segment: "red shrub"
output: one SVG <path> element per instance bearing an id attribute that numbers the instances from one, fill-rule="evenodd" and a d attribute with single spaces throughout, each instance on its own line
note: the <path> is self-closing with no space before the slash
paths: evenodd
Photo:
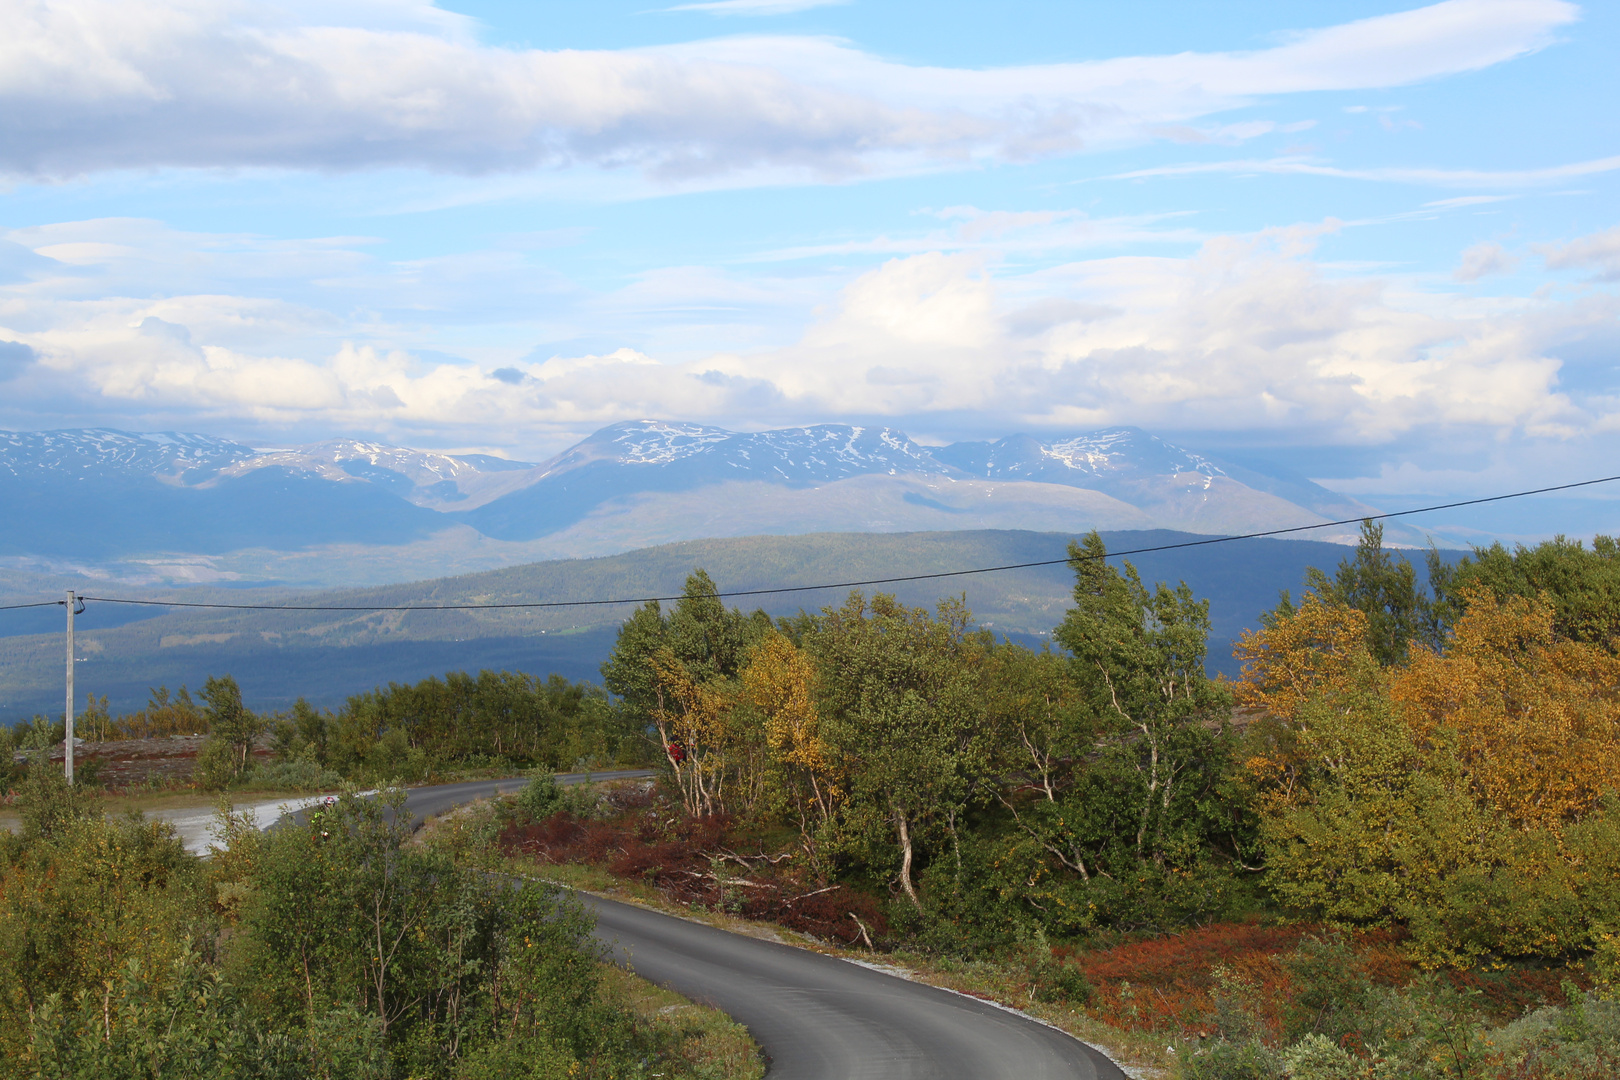
<path id="1" fill-rule="evenodd" d="M 877 900 L 842 885 L 829 886 L 805 880 L 794 865 L 792 852 L 740 854 L 751 846 L 725 814 L 693 819 L 654 798 L 644 787 L 603 801 L 620 812 L 607 821 L 586 821 L 564 813 L 534 824 L 509 826 L 498 839 L 503 852 L 553 863 L 582 862 L 605 866 L 616 877 L 644 880 L 676 902 L 721 908 L 755 919 L 772 921 L 820 938 L 854 944 L 863 942 L 862 927 L 876 945 L 885 941 L 890 930 Z"/>

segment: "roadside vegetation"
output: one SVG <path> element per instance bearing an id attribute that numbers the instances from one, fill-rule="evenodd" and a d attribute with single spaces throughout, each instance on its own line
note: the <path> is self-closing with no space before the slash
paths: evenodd
<path id="1" fill-rule="evenodd" d="M 0 1076 L 70 1078 L 487 1078 L 758 1077 L 763 1071 L 747 1034 L 723 1016 L 665 994 L 604 963 L 583 907 L 557 887 L 464 869 L 434 846 L 406 844 L 404 830 L 389 823 L 383 802 L 346 796 L 307 824 L 261 833 L 251 821 L 222 809 L 218 824 L 220 847 L 207 862 L 186 854 L 170 826 L 134 817 L 110 818 L 94 811 L 52 771 L 36 770 L 26 782 L 23 831 L 0 835 Z"/>
<path id="2" fill-rule="evenodd" d="M 782 928 L 819 947 L 884 957 L 963 991 L 997 997 L 1189 1080 L 1415 1077 L 1610 1077 L 1620 1071 L 1620 549 L 1612 539 L 1478 550 L 1456 564 L 1430 554 L 1426 579 L 1369 524 L 1354 555 L 1287 595 L 1238 646 L 1239 680 L 1207 677 L 1208 606 L 1187 584 L 1147 583 L 1093 534 L 1070 546 L 1074 599 L 1046 652 L 996 640 L 955 600 L 928 610 L 857 592 L 823 611 L 780 620 L 727 607 L 707 574 L 694 572 L 674 606 L 646 605 L 625 622 L 603 672 L 605 690 L 514 675 L 457 675 L 352 697 L 344 709 L 253 718 L 228 680 L 210 680 L 194 706 L 208 722 L 197 775 L 217 787 L 302 769 L 322 779 L 424 778 L 484 767 L 535 769 L 536 779 L 509 805 L 444 821 L 421 850 L 466 874 L 499 868 Z M 581 792 L 557 788 L 552 770 L 657 762 L 658 780 Z"/>
<path id="3" fill-rule="evenodd" d="M 266 715 L 249 709 L 231 676 L 210 677 L 199 692 L 154 687 L 148 707 L 129 714 L 110 716 L 105 700 L 89 695 L 86 709 L 75 718 L 75 735 L 87 742 L 78 751 L 75 781 L 85 788 L 132 794 L 183 789 L 285 792 L 333 791 L 347 780 L 369 785 L 394 780 L 416 783 L 491 774 L 506 775 L 529 768 L 600 769 L 649 761 L 652 748 L 623 711 L 598 687 L 561 678 L 485 671 L 473 675 L 458 671 L 412 684 L 394 684 L 350 697 L 340 710 L 316 709 L 301 699 L 290 710 Z M 31 760 L 43 760 L 64 741 L 64 721 L 40 716 L 0 731 L 0 790 L 16 787 Z"/>
<path id="4" fill-rule="evenodd" d="M 1281 602 L 1239 646 L 1244 677 L 1232 682 L 1204 677 L 1207 610 L 1187 586 L 1148 585 L 1091 537 L 1073 546 L 1074 605 L 1054 636 L 1062 651 L 1034 652 L 979 633 L 957 602 L 926 611 L 858 593 L 817 615 L 780 621 L 725 608 L 708 578 L 697 573 L 672 611 L 651 604 L 627 621 L 604 673 L 609 688 L 654 738 L 665 761 L 663 783 L 551 806 L 542 782 L 491 840 L 503 856 L 655 894 L 666 903 L 770 921 L 844 949 L 878 951 L 968 990 L 1119 1032 L 1126 1048 L 1163 1040 L 1147 1059 L 1187 1077 L 1604 1077 L 1620 1069 L 1620 658 L 1620 566 L 1613 541 L 1480 551 L 1452 567 L 1431 557 L 1428 589 L 1370 526 L 1356 555 Z"/>

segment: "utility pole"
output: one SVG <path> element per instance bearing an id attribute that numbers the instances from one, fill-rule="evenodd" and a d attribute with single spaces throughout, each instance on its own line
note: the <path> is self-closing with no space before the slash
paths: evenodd
<path id="1" fill-rule="evenodd" d="M 69 589 L 66 594 L 66 697 L 65 722 L 65 776 L 69 786 L 73 784 L 74 764 L 74 721 L 75 701 L 74 678 L 74 618 L 77 599 L 74 590 Z"/>

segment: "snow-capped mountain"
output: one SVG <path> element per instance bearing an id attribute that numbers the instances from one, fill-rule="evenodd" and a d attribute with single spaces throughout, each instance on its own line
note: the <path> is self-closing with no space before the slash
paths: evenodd
<path id="1" fill-rule="evenodd" d="M 542 479 L 602 461 L 629 466 L 654 466 L 714 479 L 740 475 L 797 485 L 823 483 L 858 475 L 943 471 L 939 461 L 897 429 L 830 425 L 741 433 L 703 425 L 644 420 L 613 425 L 596 433 L 542 467 Z"/>
<path id="2" fill-rule="evenodd" d="M 455 508 L 457 504 L 477 505 L 525 483 L 522 474 L 534 469 L 534 464 L 482 455 L 449 455 L 348 439 L 340 439 L 297 448 L 260 451 L 223 471 L 223 479 L 244 476 L 258 469 L 283 469 L 290 473 L 314 475 L 331 482 L 342 483 L 354 481 L 370 483 L 419 506 L 435 509 Z"/>
<path id="3" fill-rule="evenodd" d="M 111 429 L 82 429 L 74 430 L 30 432 L 0 431 L 0 474 L 24 481 L 66 477 L 153 477 L 167 482 L 190 484 L 215 475 L 233 464 L 253 459 L 259 453 L 248 446 L 204 435 L 169 432 L 138 434 Z"/>
<path id="4" fill-rule="evenodd" d="M 477 547 L 485 564 L 547 554 L 595 554 L 706 536 L 835 531 L 911 531 L 1008 528 L 1061 530 L 1171 528 L 1200 532 L 1232 532 L 1355 516 L 1361 508 L 1314 485 L 1237 470 L 1134 428 L 1116 428 L 1043 441 L 1020 434 L 1000 440 L 928 448 L 894 428 L 832 424 L 747 433 L 682 422 L 640 420 L 605 427 L 543 464 L 425 451 L 351 439 L 267 450 L 207 436 L 173 433 L 138 434 L 107 429 L 0 433 L 0 557 L 143 559 L 153 555 L 247 553 L 235 561 L 250 568 L 260 554 L 340 547 L 351 554 L 433 541 L 433 564 L 401 573 L 454 570 L 460 553 Z"/>
<path id="5" fill-rule="evenodd" d="M 1151 477 L 1200 476 L 1207 478 L 1226 476 L 1227 472 L 1207 458 L 1133 428 L 1113 428 L 1043 443 L 1026 435 L 1017 435 L 994 442 L 962 442 L 934 451 L 936 457 L 970 475 L 993 479 L 1013 479 L 1087 487 Z"/>

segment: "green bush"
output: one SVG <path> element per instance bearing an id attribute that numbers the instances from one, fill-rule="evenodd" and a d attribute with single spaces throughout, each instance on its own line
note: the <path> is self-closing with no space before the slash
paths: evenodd
<path id="1" fill-rule="evenodd" d="M 333 791 L 343 786 L 343 778 L 331 770 L 322 768 L 312 761 L 297 759 L 266 764 L 256 762 L 230 786 L 241 788 L 257 787 L 302 792 Z"/>
<path id="2" fill-rule="evenodd" d="M 517 796 L 516 809 L 519 816 L 528 821 L 540 821 L 550 816 L 559 809 L 563 801 L 563 792 L 550 772 L 536 772 Z"/>
<path id="3" fill-rule="evenodd" d="M 1516 1070 L 1514 1075 L 1559 1077 L 1571 1080 L 1596 1080 L 1620 1075 L 1620 1003 L 1592 998 L 1565 986 L 1569 1002 L 1565 1008 L 1542 1007 L 1490 1034 L 1488 1039 L 1507 1067 Z"/>
<path id="4" fill-rule="evenodd" d="M 1048 1003 L 1063 1003 L 1079 1006 L 1088 1005 L 1094 994 L 1094 989 L 1084 974 L 1077 966 L 1064 963 L 1048 955 L 1037 962 L 1031 972 L 1031 981 L 1035 987 L 1035 999 Z"/>
<path id="5" fill-rule="evenodd" d="M 211 733 L 204 741 L 198 752 L 193 771 L 193 780 L 209 791 L 223 791 L 238 775 L 235 750 L 230 742 L 223 736 Z"/>
<path id="6" fill-rule="evenodd" d="M 1256 1038 L 1233 1042 L 1221 1039 L 1206 1045 L 1183 1052 L 1180 1062 L 1180 1077 L 1184 1080 L 1280 1080 L 1284 1076 L 1278 1054 Z"/>

